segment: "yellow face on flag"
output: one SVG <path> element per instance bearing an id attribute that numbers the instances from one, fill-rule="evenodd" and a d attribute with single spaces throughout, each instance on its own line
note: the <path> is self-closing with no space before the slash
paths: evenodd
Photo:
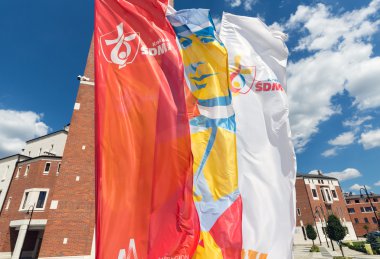
<path id="1" fill-rule="evenodd" d="M 184 65 L 186 69 L 188 78 L 193 89 L 192 94 L 198 99 L 204 100 L 229 95 L 228 89 L 225 85 L 221 85 L 221 83 L 228 82 L 228 76 L 226 72 L 227 66 L 225 62 L 227 54 L 225 48 L 215 38 L 208 28 L 207 28 L 185 37 L 180 36 L 179 40 L 182 47 L 182 54 Z"/>

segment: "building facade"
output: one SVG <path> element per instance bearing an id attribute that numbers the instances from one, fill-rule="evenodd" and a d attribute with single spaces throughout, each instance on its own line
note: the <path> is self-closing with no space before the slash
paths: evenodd
<path id="1" fill-rule="evenodd" d="M 311 224 L 316 230 L 318 236 L 316 242 L 325 243 L 327 239 L 325 234 L 326 222 L 329 215 L 334 214 L 339 218 L 342 224 L 346 228 L 347 234 L 344 240 L 353 240 L 357 239 L 351 219 L 347 211 L 344 196 L 340 187 L 339 181 L 335 178 L 324 176 L 319 170 L 319 174 L 297 174 L 296 185 L 296 230 L 294 238 L 294 244 L 310 244 L 313 242 L 306 237 L 306 225 Z"/>
<path id="2" fill-rule="evenodd" d="M 345 195 L 346 204 L 348 212 L 354 227 L 356 234 L 361 237 L 372 231 L 379 230 L 378 225 L 378 221 L 377 221 L 380 217 L 380 195 L 372 193 L 369 193 L 369 199 L 363 191 L 363 195 L 352 195 L 352 193 Z"/>
<path id="3" fill-rule="evenodd" d="M 51 198 L 55 188 L 55 183 L 59 176 L 62 156 L 66 141 L 67 135 L 67 128 L 26 142 L 26 146 L 23 152 L 27 151 L 30 156 L 20 155 L 12 156 L 12 161 L 15 162 L 14 170 L 9 174 L 9 187 L 6 193 L 3 207 L 0 213 L 0 258 L 37 258 L 49 214 L 49 207 L 51 202 Z"/>

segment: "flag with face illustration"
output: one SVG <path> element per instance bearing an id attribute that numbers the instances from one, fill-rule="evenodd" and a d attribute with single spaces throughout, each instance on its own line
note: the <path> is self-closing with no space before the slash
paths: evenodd
<path id="1" fill-rule="evenodd" d="M 220 36 L 228 51 L 230 68 L 231 88 L 233 95 L 233 107 L 236 114 L 237 132 L 237 153 L 239 173 L 239 188 L 242 197 L 243 211 L 242 227 L 243 231 L 243 258 L 292 259 L 292 240 L 295 227 L 295 192 L 294 188 L 296 172 L 295 156 L 291 138 L 288 115 L 288 102 L 286 92 L 286 66 L 288 51 L 284 43 L 284 36 L 281 32 L 273 31 L 257 18 L 237 16 L 225 13 L 222 20 Z"/>
<path id="2" fill-rule="evenodd" d="M 95 39 L 95 53 L 96 75 L 95 91 L 96 101 L 96 152 L 97 186 L 96 259 L 111 259 L 142 258 L 146 259 L 169 258 L 191 258 L 197 246 L 199 237 L 199 222 L 192 196 L 192 165 L 191 143 L 184 90 L 184 70 L 174 31 L 165 16 L 167 0 L 130 0 L 126 1 L 104 0 L 96 0 Z"/>
<path id="3" fill-rule="evenodd" d="M 201 236 L 194 258 L 239 258 L 241 254 L 241 200 L 238 188 L 238 182 L 236 152 L 235 117 L 231 103 L 232 98 L 229 89 L 228 62 L 226 49 L 218 38 L 208 10 L 200 9 L 182 10 L 168 16 L 177 36 L 180 45 L 188 86 L 186 90 L 187 98 L 187 108 L 190 115 L 190 122 L 192 149 L 194 160 L 193 172 L 194 176 L 194 199 L 200 220 L 201 228 Z"/>

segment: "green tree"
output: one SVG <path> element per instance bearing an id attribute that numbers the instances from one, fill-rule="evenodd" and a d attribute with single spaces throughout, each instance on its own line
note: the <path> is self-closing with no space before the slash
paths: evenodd
<path id="1" fill-rule="evenodd" d="M 344 227 L 342 225 L 339 219 L 334 215 L 330 215 L 328 218 L 327 223 L 327 234 L 330 239 L 338 242 L 343 258 L 344 256 L 344 255 L 342 247 L 341 242 L 344 238 L 346 235 L 346 231 Z"/>
<path id="2" fill-rule="evenodd" d="M 307 238 L 311 239 L 313 243 L 313 247 L 315 245 L 314 242 L 314 241 L 317 237 L 317 234 L 314 228 L 311 224 L 308 224 L 306 227 L 306 232 Z"/>

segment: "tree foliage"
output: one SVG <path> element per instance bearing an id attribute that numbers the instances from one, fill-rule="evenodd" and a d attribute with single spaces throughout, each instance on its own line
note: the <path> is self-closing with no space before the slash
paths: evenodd
<path id="1" fill-rule="evenodd" d="M 308 224 L 306 227 L 306 232 L 307 238 L 311 239 L 311 241 L 312 239 L 314 244 L 314 240 L 317 238 L 317 234 L 314 228 L 311 224 Z"/>
<path id="2" fill-rule="evenodd" d="M 329 238 L 333 240 L 338 242 L 342 240 L 343 240 L 346 235 L 346 231 L 344 227 L 342 225 L 339 219 L 334 215 L 330 215 L 328 218 L 327 225 L 327 234 Z"/>

